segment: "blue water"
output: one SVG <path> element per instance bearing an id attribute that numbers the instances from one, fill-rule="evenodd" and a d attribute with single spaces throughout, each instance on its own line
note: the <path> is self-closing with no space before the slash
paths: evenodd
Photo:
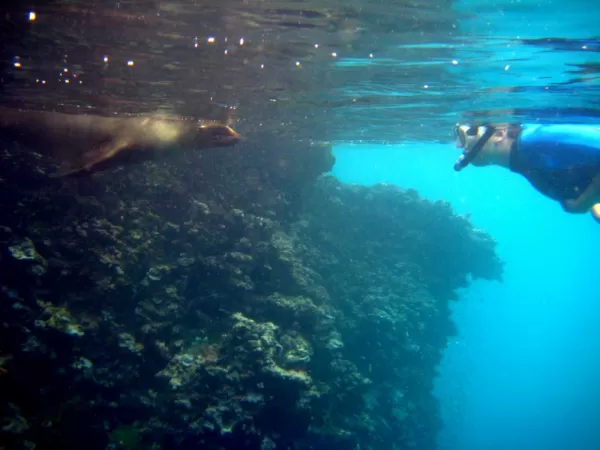
<path id="1" fill-rule="evenodd" d="M 337 161 L 332 173 L 346 182 L 368 185 L 382 182 L 415 189 L 426 199 L 450 201 L 457 214 L 469 214 L 474 225 L 488 231 L 498 242 L 497 252 L 506 263 L 504 283 L 479 281 L 460 293 L 461 300 L 454 304 L 453 314 L 461 335 L 449 342 L 436 387 L 446 425 L 439 439 L 439 450 L 600 450 L 600 301 L 595 254 L 600 243 L 600 226 L 588 215 L 567 215 L 558 204 L 536 192 L 524 178 L 500 168 L 468 168 L 457 174 L 451 169 L 458 154 L 448 129 L 449 143 L 413 142 L 395 146 L 338 145 L 335 150 Z M 442 115 L 457 119 L 466 111 L 529 109 L 528 118 L 545 122 L 582 120 L 573 113 L 600 105 L 597 44 L 600 33 L 600 3 L 592 0 L 557 1 L 553 0 L 463 0 L 452 5 L 454 10 L 462 14 L 454 56 L 458 64 L 449 70 L 462 81 L 462 90 L 452 92 L 454 101 Z M 515 45 L 514 39 L 533 39 L 536 45 Z"/>
<path id="2" fill-rule="evenodd" d="M 450 202 L 458 214 L 470 214 L 473 224 L 488 231 L 498 241 L 498 253 L 506 262 L 504 283 L 479 281 L 461 293 L 461 300 L 454 305 L 454 317 L 461 335 L 449 343 L 436 388 L 446 426 L 440 437 L 439 450 L 600 450 L 600 295 L 597 291 L 596 253 L 600 239 L 600 227 L 589 215 L 566 215 L 558 204 L 537 193 L 525 179 L 500 168 L 468 168 L 457 174 L 451 169 L 457 153 L 453 142 L 443 145 L 423 142 L 387 147 L 340 145 L 335 150 L 337 161 L 332 173 L 344 181 L 368 185 L 383 182 L 418 190 L 423 197 L 433 200 L 443 199 Z"/>

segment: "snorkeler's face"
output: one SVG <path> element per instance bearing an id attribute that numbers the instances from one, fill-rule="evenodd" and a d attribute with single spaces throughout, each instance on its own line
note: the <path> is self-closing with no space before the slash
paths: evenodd
<path id="1" fill-rule="evenodd" d="M 463 137 L 458 137 L 457 135 L 456 142 L 456 148 L 458 148 L 469 149 L 473 147 L 476 142 L 477 142 L 478 138 L 477 136 L 468 136 L 464 135 Z"/>
<path id="2" fill-rule="evenodd" d="M 499 160 L 503 160 L 502 155 L 509 150 L 513 139 L 508 139 L 506 128 L 498 125 L 494 133 L 491 137 L 490 137 L 481 150 L 475 157 L 471 163 L 475 166 L 484 166 L 492 164 L 497 164 Z M 467 145 L 471 148 L 477 141 L 480 137 L 478 133 L 478 136 L 467 137 Z"/>
<path id="3" fill-rule="evenodd" d="M 478 130 L 478 127 L 467 125 L 463 125 L 457 124 L 455 129 L 456 139 L 456 147 L 461 148 L 468 149 L 469 145 L 473 146 L 473 143 L 470 143 L 470 138 L 476 138 Z"/>
<path id="4" fill-rule="evenodd" d="M 497 165 L 508 167 L 512 144 L 518 133 L 518 127 L 514 125 L 504 124 L 494 124 L 478 126 L 464 125 L 457 124 L 455 129 L 456 137 L 456 148 L 466 149 L 455 163 L 455 170 L 460 170 L 470 163 L 476 166 Z M 494 132 L 491 136 L 489 132 Z M 478 143 L 483 146 L 479 147 Z"/>

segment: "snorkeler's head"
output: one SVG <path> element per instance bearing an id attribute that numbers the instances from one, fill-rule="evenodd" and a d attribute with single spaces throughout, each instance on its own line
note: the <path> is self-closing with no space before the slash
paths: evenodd
<path id="1" fill-rule="evenodd" d="M 456 171 L 460 171 L 470 163 L 473 162 L 489 139 L 494 134 L 496 130 L 492 125 L 481 126 L 465 125 L 457 124 L 455 128 L 456 140 L 456 144 L 457 148 L 463 148 L 464 150 L 455 163 L 454 168 Z"/>
<path id="2" fill-rule="evenodd" d="M 520 125 L 510 124 L 504 124 L 493 124 L 479 125 L 457 124 L 455 128 L 456 140 L 456 147 L 465 149 L 454 165 L 455 170 L 459 171 L 471 163 L 476 166 L 495 165 L 507 165 L 512 143 L 517 137 L 521 129 Z"/>

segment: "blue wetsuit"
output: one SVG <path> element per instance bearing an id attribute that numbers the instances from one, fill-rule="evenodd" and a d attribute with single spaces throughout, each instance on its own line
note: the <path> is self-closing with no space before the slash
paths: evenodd
<path id="1" fill-rule="evenodd" d="M 523 129 L 512 148 L 510 158 L 510 169 L 525 176 L 535 188 L 549 197 L 559 201 L 577 198 L 589 185 L 595 176 L 600 174 L 600 125 L 544 124 L 522 124 Z"/>

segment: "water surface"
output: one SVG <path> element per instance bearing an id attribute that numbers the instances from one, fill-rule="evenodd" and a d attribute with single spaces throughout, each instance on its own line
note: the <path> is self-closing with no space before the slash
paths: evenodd
<path id="1" fill-rule="evenodd" d="M 13 9 L 0 26 L 3 43 L 2 58 L 7 69 L 3 81 L 3 102 L 20 106 L 67 110 L 87 110 L 105 114 L 161 111 L 194 116 L 218 116 L 220 104 L 238 107 L 241 131 L 249 136 L 258 128 L 294 140 L 313 139 L 341 142 L 399 142 L 407 140 L 444 141 L 450 136 L 449 126 L 462 119 L 493 120 L 561 120 L 576 113 L 583 122 L 598 117 L 599 30 L 600 5 L 580 0 L 568 3 L 568 10 L 555 1 L 466 1 L 432 0 L 379 2 L 319 0 L 304 1 L 250 0 L 149 2 L 145 0 L 119 2 L 49 1 Z"/>

